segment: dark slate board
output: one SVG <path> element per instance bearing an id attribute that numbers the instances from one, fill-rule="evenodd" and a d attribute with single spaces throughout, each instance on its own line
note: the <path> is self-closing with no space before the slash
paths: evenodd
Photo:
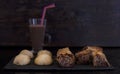
<path id="1" fill-rule="evenodd" d="M 3 68 L 6 70 L 14 71 L 12 70 L 17 71 L 22 71 L 20 70 L 25 71 L 30 71 L 28 70 L 32 71 L 30 70 L 35 71 L 41 71 L 45 70 L 50 71 L 56 71 L 54 70 L 63 71 L 64 70 L 68 71 L 72 71 L 76 70 L 74 71 L 81 70 L 94 70 L 96 71 L 99 70 L 97 71 L 102 70 L 114 70 L 114 67 L 94 67 L 91 65 L 79 65 L 75 64 L 74 67 L 68 68 L 64 68 L 60 67 L 55 61 L 52 65 L 46 66 L 41 66 L 35 65 L 33 62 L 33 58 L 30 64 L 23 66 L 18 66 L 13 64 L 13 59 Z"/>

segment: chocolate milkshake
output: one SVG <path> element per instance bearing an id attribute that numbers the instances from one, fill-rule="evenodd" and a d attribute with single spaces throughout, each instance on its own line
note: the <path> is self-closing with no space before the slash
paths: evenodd
<path id="1" fill-rule="evenodd" d="M 40 50 L 40 48 L 41 50 L 44 44 L 44 40 L 45 32 L 45 26 L 41 25 L 31 25 L 29 26 L 30 30 L 30 33 L 31 37 L 32 47 L 36 52 Z"/>

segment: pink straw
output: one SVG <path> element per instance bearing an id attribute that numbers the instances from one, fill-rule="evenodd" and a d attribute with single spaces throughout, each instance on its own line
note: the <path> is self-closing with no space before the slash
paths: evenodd
<path id="1" fill-rule="evenodd" d="M 43 24 L 46 12 L 47 9 L 54 8 L 55 6 L 55 4 L 51 4 L 49 5 L 44 7 L 44 9 L 42 15 L 41 21 L 40 25 L 43 26 Z"/>

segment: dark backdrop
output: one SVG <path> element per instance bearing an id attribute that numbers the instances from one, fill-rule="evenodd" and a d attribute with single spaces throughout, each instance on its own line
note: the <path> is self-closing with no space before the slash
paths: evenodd
<path id="1" fill-rule="evenodd" d="M 120 1 L 118 0 L 0 0 L 0 45 L 21 45 L 28 46 L 31 44 L 30 39 L 28 23 L 28 19 L 34 17 L 41 17 L 41 14 L 44 6 L 45 6 L 52 3 L 56 3 L 56 8 L 48 10 L 46 14 L 47 24 L 47 28 L 46 32 L 52 35 L 52 40 L 51 44 L 47 44 L 50 46 L 79 46 L 90 45 L 109 46 L 120 46 Z"/>

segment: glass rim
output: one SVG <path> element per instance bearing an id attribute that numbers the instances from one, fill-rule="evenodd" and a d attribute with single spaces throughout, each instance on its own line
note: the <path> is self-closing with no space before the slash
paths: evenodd
<path id="1" fill-rule="evenodd" d="M 41 18 L 29 18 L 29 24 L 34 25 L 40 24 L 41 22 Z M 47 19 L 44 19 L 43 23 L 44 21 L 43 25 L 46 25 Z"/>

